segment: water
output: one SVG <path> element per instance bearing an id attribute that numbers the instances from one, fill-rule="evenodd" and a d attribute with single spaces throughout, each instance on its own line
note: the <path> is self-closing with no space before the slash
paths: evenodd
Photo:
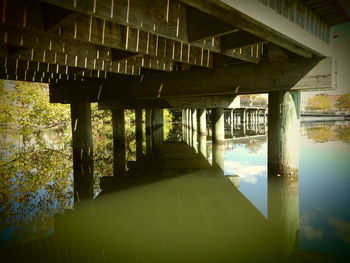
<path id="1" fill-rule="evenodd" d="M 181 141 L 181 127 L 177 124 L 165 126 L 165 142 L 156 154 L 144 158 L 142 163 L 129 163 L 130 172 L 123 178 L 112 178 L 112 153 L 110 130 L 99 129 L 98 133 L 94 133 L 95 154 L 96 194 L 102 191 L 95 200 L 83 201 L 73 207 L 72 169 L 69 132 L 61 131 L 36 132 L 30 135 L 6 131 L 1 134 L 2 161 L 7 162 L 1 166 L 1 252 L 6 262 L 129 262 L 346 262 L 350 255 L 350 213 L 348 206 L 350 200 L 349 123 L 305 123 L 300 134 L 300 145 L 299 178 L 292 180 L 281 178 L 268 178 L 266 127 L 249 127 L 242 138 L 242 126 L 226 130 L 227 144 L 218 147 L 211 145 L 210 140 L 186 131 L 186 139 L 191 146 Z M 135 162 L 135 144 L 132 126 L 127 131 L 127 159 Z"/>

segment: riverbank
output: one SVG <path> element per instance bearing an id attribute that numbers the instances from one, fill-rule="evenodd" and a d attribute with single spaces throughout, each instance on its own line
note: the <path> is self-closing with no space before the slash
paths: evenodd
<path id="1" fill-rule="evenodd" d="M 339 114 L 331 113 L 333 114 L 315 113 L 302 113 L 301 116 L 301 121 L 306 122 L 310 121 L 314 122 L 321 121 L 339 121 L 350 120 L 350 115 L 346 114 Z"/>

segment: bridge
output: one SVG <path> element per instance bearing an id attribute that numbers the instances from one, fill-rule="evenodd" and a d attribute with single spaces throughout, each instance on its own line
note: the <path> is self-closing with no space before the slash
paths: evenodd
<path id="1" fill-rule="evenodd" d="M 163 108 L 175 108 L 183 110 L 183 124 L 201 134 L 206 133 L 206 112 L 210 108 L 212 127 L 212 141 L 219 144 L 224 140 L 224 112 L 238 95 L 257 93 L 268 93 L 269 165 L 278 174 L 286 175 L 297 174 L 297 163 L 291 152 L 296 151 L 293 133 L 298 132 L 300 117 L 300 91 L 336 89 L 336 62 L 331 56 L 331 26 L 350 21 L 345 1 L 331 0 L 256 1 L 230 0 L 65 0 L 2 0 L 0 4 L 1 9 L 0 44 L 0 78 L 6 79 L 49 83 L 51 103 L 67 103 L 71 105 L 75 191 L 82 198 L 91 198 L 93 190 L 90 182 L 93 174 L 93 145 L 91 129 L 91 102 L 98 102 L 100 108 L 112 110 L 114 147 L 116 159 L 114 166 L 116 177 L 125 173 L 125 134 L 124 109 L 135 109 L 137 139 L 142 141 L 142 121 L 146 122 L 146 134 L 161 133 L 163 124 Z M 162 136 L 155 136 L 156 140 L 147 143 L 157 149 L 162 140 Z M 248 119 L 258 118 L 256 112 L 251 110 Z M 246 121 L 246 114 L 240 113 L 242 123 Z M 231 123 L 237 118 L 232 112 Z M 145 109 L 145 120 L 141 118 Z"/>

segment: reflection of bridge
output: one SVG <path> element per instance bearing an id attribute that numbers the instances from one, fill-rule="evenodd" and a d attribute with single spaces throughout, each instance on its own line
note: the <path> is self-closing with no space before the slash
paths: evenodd
<path id="1" fill-rule="evenodd" d="M 137 161 L 138 168 L 128 172 L 126 177 L 102 179 L 101 186 L 106 190 L 105 194 L 94 200 L 87 201 L 78 205 L 76 210 L 55 217 L 55 235 L 20 247 L 22 251 L 29 248 L 33 251 L 41 251 L 40 254 L 27 254 L 28 259 L 32 256 L 46 258 L 52 253 L 61 255 L 52 261 L 64 262 L 69 259 L 85 257 L 94 262 L 126 262 L 131 258 L 140 258 L 144 262 L 167 262 L 171 257 L 171 262 L 223 262 L 244 261 L 255 262 L 263 260 L 270 262 L 282 262 L 292 253 L 297 238 L 298 224 L 294 224 L 298 216 L 297 181 L 292 181 L 287 178 L 279 178 L 269 179 L 268 203 L 269 215 L 267 220 L 236 187 L 238 177 L 228 177 L 223 175 L 222 165 L 225 147 L 212 145 L 212 165 L 206 160 L 202 146 L 189 146 L 182 142 L 178 143 L 165 142 L 157 147 L 157 151 L 148 154 L 141 160 Z M 11 253 L 12 258 L 20 257 L 20 253 Z M 294 216 L 286 219 L 285 214 Z"/>

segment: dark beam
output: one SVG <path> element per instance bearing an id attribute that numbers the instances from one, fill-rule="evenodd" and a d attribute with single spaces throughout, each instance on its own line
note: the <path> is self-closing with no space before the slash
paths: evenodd
<path id="1" fill-rule="evenodd" d="M 112 101 L 102 102 L 99 103 L 99 109 L 120 109 L 124 108 L 129 109 L 161 109 L 172 108 L 176 109 L 191 108 L 214 108 L 218 107 L 223 108 L 227 108 L 231 105 L 236 95 L 229 96 L 225 95 L 226 96 L 209 96 L 187 97 L 150 99 L 122 99 Z"/>
<path id="2" fill-rule="evenodd" d="M 189 42 L 192 42 L 219 36 L 232 32 L 237 31 L 237 29 L 201 11 L 190 6 L 186 6 L 187 23 L 188 31 L 188 38 Z"/>
<path id="3" fill-rule="evenodd" d="M 79 82 L 62 82 L 51 86 L 51 101 L 54 102 L 66 101 L 77 96 L 89 101 L 96 101 L 97 94 L 99 94 L 100 101 L 112 101 L 131 98 L 132 99 L 165 99 L 179 97 L 222 95 L 233 95 L 251 93 L 262 93 L 279 90 L 319 90 L 335 88 L 333 60 L 330 57 L 325 59 L 303 59 L 293 60 L 275 63 L 255 64 L 248 64 L 222 68 L 194 70 L 190 70 L 178 72 L 143 75 L 140 77 L 131 77 L 127 79 L 92 80 Z M 80 92 L 84 89 L 84 93 Z M 103 90 L 102 93 L 98 90 Z"/>
<path id="4" fill-rule="evenodd" d="M 265 42 L 264 40 L 250 33 L 243 31 L 238 31 L 221 37 L 221 46 L 222 50 L 227 50 L 231 49 L 240 48 L 253 45 L 258 44 Z"/>

